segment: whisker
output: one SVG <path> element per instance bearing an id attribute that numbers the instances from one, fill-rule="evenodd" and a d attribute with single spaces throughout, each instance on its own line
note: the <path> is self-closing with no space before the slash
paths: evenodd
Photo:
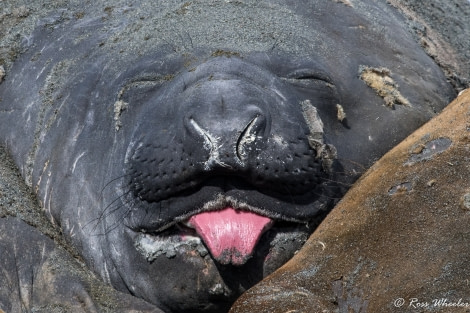
<path id="1" fill-rule="evenodd" d="M 354 184 L 353 183 L 349 183 L 343 182 L 337 180 L 331 179 L 325 177 L 321 177 L 322 180 L 325 181 L 335 183 L 339 185 L 341 185 L 346 187 L 350 187 Z"/>
<path id="2" fill-rule="evenodd" d="M 115 212 L 122 206 L 118 205 L 115 207 L 113 207 L 114 204 L 121 199 L 126 196 L 132 191 L 128 189 L 128 191 L 117 197 L 104 208 L 101 212 L 98 217 L 92 220 L 83 226 L 83 228 L 89 227 L 88 226 L 93 223 L 97 223 L 93 226 L 92 231 L 95 231 L 98 226 L 100 221 L 108 217 Z M 112 208 L 112 210 L 109 209 Z"/>
<path id="3" fill-rule="evenodd" d="M 338 158 L 337 161 L 341 161 L 345 163 L 347 163 L 355 165 L 359 168 L 361 168 L 362 172 L 364 172 L 369 168 L 364 165 L 358 162 L 354 161 L 350 159 L 348 159 Z"/>
<path id="4" fill-rule="evenodd" d="M 120 224 L 118 221 L 124 220 L 131 211 L 131 209 L 127 209 L 120 217 L 116 219 L 116 222 L 111 225 L 107 226 L 103 235 L 105 235 L 117 228 Z M 119 207 L 115 209 L 118 210 L 121 208 Z"/>
<path id="5" fill-rule="evenodd" d="M 101 200 L 103 195 L 104 190 L 112 183 L 127 176 L 129 176 L 132 174 L 125 174 L 120 176 L 119 176 L 111 180 L 107 183 L 103 187 L 100 192 L 100 196 L 99 200 Z"/>

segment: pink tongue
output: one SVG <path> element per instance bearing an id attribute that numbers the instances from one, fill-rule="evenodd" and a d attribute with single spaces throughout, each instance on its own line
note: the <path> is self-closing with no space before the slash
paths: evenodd
<path id="1" fill-rule="evenodd" d="M 189 222 L 204 241 L 213 256 L 219 263 L 224 264 L 242 265 L 250 258 L 253 253 L 254 248 L 264 231 L 268 229 L 272 223 L 271 219 L 249 212 L 236 210 L 230 207 L 219 211 L 215 211 L 200 213 L 190 218 Z"/>

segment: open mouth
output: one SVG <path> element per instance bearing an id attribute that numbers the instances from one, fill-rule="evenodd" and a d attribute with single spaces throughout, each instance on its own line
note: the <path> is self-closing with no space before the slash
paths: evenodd
<path id="1" fill-rule="evenodd" d="M 258 166 L 255 160 L 249 159 L 253 163 L 245 168 L 225 168 L 216 166 L 207 170 L 201 167 L 203 162 L 195 160 L 194 153 L 190 162 L 194 165 L 191 171 L 180 170 L 182 163 L 187 162 L 184 150 L 176 150 L 175 155 L 182 159 L 181 163 L 171 162 L 163 162 L 157 166 L 142 155 L 157 155 L 159 150 L 150 146 L 138 149 L 130 162 L 128 187 L 130 191 L 122 199 L 129 210 L 127 225 L 138 235 L 134 242 L 136 248 L 150 262 L 160 255 L 174 257 L 183 250 L 187 253 L 198 253 L 203 257 L 209 253 L 216 262 L 222 265 L 243 266 L 255 253 L 255 249 L 263 234 L 273 226 L 276 220 L 276 232 L 282 223 L 294 223 L 298 226 L 305 225 L 328 208 L 331 201 L 328 197 L 329 183 L 329 172 L 323 171 L 321 162 L 315 157 L 317 152 L 312 149 L 304 149 L 304 153 L 290 153 L 274 158 L 267 156 L 262 158 L 270 161 L 269 165 Z M 300 139 L 296 145 L 307 147 Z M 297 151 L 295 144 L 291 150 Z"/>
<path id="2" fill-rule="evenodd" d="M 272 226 L 273 222 L 270 218 L 247 211 L 237 210 L 231 207 L 228 207 L 218 211 L 212 211 L 200 213 L 193 216 L 183 223 L 188 227 L 194 228 L 198 235 L 201 237 L 213 256 L 219 263 L 224 264 L 243 265 L 252 255 L 255 247 L 264 232 Z"/>
<path id="3" fill-rule="evenodd" d="M 146 260 L 151 263 L 159 257 L 165 257 L 169 259 L 182 255 L 205 258 L 207 255 L 211 255 L 212 259 L 221 265 L 241 267 L 252 259 L 262 258 L 263 262 L 277 264 L 275 269 L 292 257 L 293 253 L 301 247 L 317 224 L 321 217 L 308 224 L 268 218 L 254 213 L 232 208 L 225 208 L 218 211 L 203 212 L 181 221 L 159 233 L 138 232 L 134 240 L 135 247 Z M 276 259 L 280 254 L 284 261 L 280 263 Z M 273 266 L 268 264 L 267 269 Z"/>
<path id="4" fill-rule="evenodd" d="M 176 255 L 177 249 L 186 248 L 196 251 L 203 257 L 209 253 L 219 263 L 223 265 L 231 264 L 237 266 L 245 264 L 253 255 L 256 246 L 262 235 L 274 225 L 273 219 L 245 209 L 238 208 L 233 205 L 226 205 L 216 210 L 203 211 L 187 217 L 181 217 L 179 222 L 161 232 L 153 233 L 140 233 L 135 242 L 136 247 L 149 261 L 153 261 L 156 257 L 163 254 L 170 258 Z"/>

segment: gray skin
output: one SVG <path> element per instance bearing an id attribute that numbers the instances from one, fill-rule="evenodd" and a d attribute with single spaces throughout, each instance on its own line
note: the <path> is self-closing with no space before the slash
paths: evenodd
<path id="1" fill-rule="evenodd" d="M 114 2 L 112 8 L 100 1 L 79 5 L 78 15 L 59 10 L 41 20 L 24 42 L 24 51 L 9 70 L 0 88 L 0 140 L 9 150 L 26 181 L 36 192 L 46 215 L 61 231 L 68 245 L 77 250 L 89 268 L 116 289 L 146 300 L 166 312 L 225 312 L 241 293 L 283 264 L 300 248 L 315 224 L 363 171 L 394 145 L 442 109 L 456 95 L 441 70 L 405 30 L 403 17 L 386 4 L 354 1 L 354 7 L 326 0 L 322 1 L 195 1 L 182 4 L 171 1 L 156 4 Z M 273 218 L 274 226 L 262 236 L 253 256 L 241 266 L 224 265 L 213 258 L 193 231 L 181 225 L 182 221 L 201 211 L 222 209 L 227 206 L 248 210 Z M 389 77 L 407 104 L 386 105 L 386 100 L 360 78 L 360 72 L 368 68 Z M 338 103 L 346 114 L 346 119 L 338 118 Z"/>

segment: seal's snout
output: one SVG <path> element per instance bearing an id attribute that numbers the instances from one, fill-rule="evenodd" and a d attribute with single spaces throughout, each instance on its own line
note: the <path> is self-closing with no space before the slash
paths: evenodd
<path id="1" fill-rule="evenodd" d="M 130 193 L 126 198 L 130 206 L 155 215 L 154 221 L 143 226 L 137 221 L 138 227 L 152 231 L 160 231 L 206 206 L 219 196 L 234 201 L 231 205 L 240 208 L 236 203 L 242 202 L 253 212 L 263 212 L 267 216 L 292 221 L 300 221 L 312 216 L 324 207 L 329 200 L 324 197 L 330 172 L 324 161 L 332 159 L 329 147 L 323 140 L 323 125 L 316 109 L 310 100 L 301 101 L 292 91 L 292 87 L 267 69 L 236 58 L 217 58 L 201 64 L 192 71 L 182 73 L 170 83 L 165 91 L 149 96 L 149 103 L 160 103 L 162 106 L 149 105 L 148 110 L 143 111 L 143 120 L 135 134 L 135 142 L 128 154 L 126 171 Z M 229 231 L 223 230 L 227 240 L 223 241 L 220 250 L 207 229 L 201 228 L 197 231 L 221 263 L 242 264 L 250 257 L 252 250 L 264 228 L 264 224 L 249 214 L 237 213 L 236 218 L 243 218 L 232 227 L 246 230 L 243 225 L 251 225 L 259 228 L 247 242 L 241 241 L 244 235 L 231 236 Z M 194 228 L 198 229 L 198 224 L 211 225 L 212 229 L 221 229 L 228 215 L 223 214 L 211 216 L 210 223 L 194 221 Z M 215 209 L 225 208 L 225 204 Z"/>
<path id="2" fill-rule="evenodd" d="M 205 117 L 198 114 L 187 117 L 184 122 L 188 136 L 185 136 L 186 140 L 201 142 L 204 148 L 208 153 L 208 159 L 206 163 L 206 170 L 218 165 L 225 167 L 243 166 L 245 161 L 249 156 L 253 156 L 257 150 L 262 149 L 263 141 L 267 138 L 268 119 L 259 108 L 252 106 L 243 113 L 239 110 L 232 115 L 228 116 L 212 116 L 212 118 Z"/>
<path id="3" fill-rule="evenodd" d="M 205 165 L 207 170 L 219 165 L 226 167 L 234 167 L 243 166 L 247 158 L 255 156 L 257 151 L 263 148 L 263 144 L 270 134 L 271 120 L 268 105 L 264 102 L 266 98 L 265 91 L 253 84 L 234 79 L 203 82 L 187 89 L 184 106 L 186 110 L 184 119 L 185 139 L 190 144 L 196 142 L 201 144 L 208 153 L 208 159 Z"/>

